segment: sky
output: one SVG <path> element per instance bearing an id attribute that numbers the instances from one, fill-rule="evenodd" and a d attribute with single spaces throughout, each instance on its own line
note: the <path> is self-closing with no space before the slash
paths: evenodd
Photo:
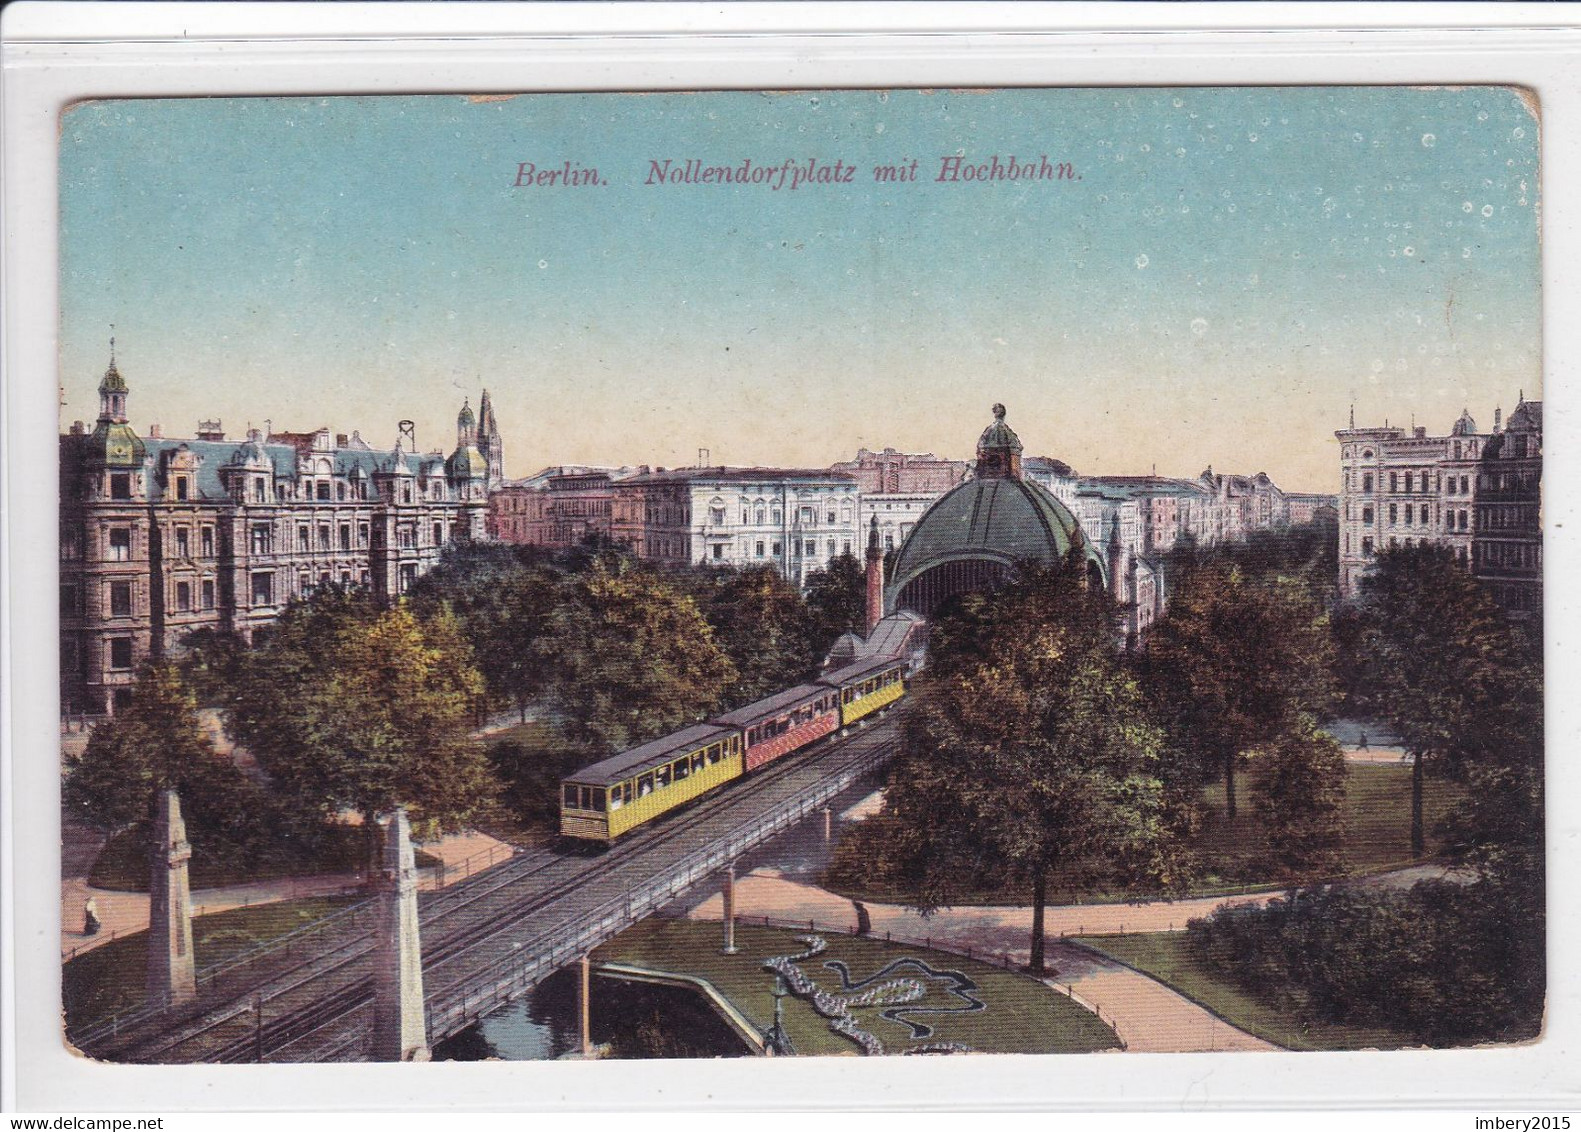
<path id="1" fill-rule="evenodd" d="M 1288 490 L 1332 491 L 1338 478 L 1336 427 L 1412 420 L 1442 434 L 1464 407 L 1486 427 L 1496 406 L 1540 396 L 1538 123 L 1523 93 L 1508 87 L 864 91 L 131 100 L 82 103 L 66 114 L 61 136 L 62 417 L 92 421 L 112 333 L 134 425 L 188 437 L 200 418 L 220 418 L 233 437 L 251 425 L 299 432 L 325 425 L 388 447 L 409 417 L 423 449 L 454 447 L 456 411 L 488 388 L 504 438 L 509 476 L 563 463 L 679 465 L 697 462 L 823 466 L 867 446 L 967 458 L 998 401 L 1031 454 L 1060 457 L 1085 474 L 1267 472 Z M 971 169 L 1014 160 L 1038 169 L 1069 163 L 1069 177 L 938 180 L 950 156 Z M 700 165 L 773 169 L 767 180 L 732 184 L 662 182 L 693 158 Z M 914 181 L 878 181 L 877 168 L 915 163 Z M 589 184 L 535 183 L 566 165 Z M 785 162 L 814 175 L 793 187 Z"/>

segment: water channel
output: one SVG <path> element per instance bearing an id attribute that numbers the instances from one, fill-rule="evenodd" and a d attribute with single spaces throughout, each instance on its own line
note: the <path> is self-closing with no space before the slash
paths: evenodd
<path id="1" fill-rule="evenodd" d="M 592 986 L 591 1033 L 594 1044 L 608 1044 L 612 1057 L 738 1057 L 752 1053 L 699 994 L 685 989 L 627 983 L 595 976 Z M 575 970 L 562 970 L 523 997 L 434 1048 L 435 1060 L 541 1060 L 558 1058 L 577 1049 L 579 1043 Z M 815 815 L 740 858 L 738 876 L 761 867 L 780 871 L 786 878 L 811 883 L 817 880 L 843 827 L 874 804 L 872 783 L 859 784 L 833 801 L 833 840 L 825 842 L 823 817 Z M 713 893 L 706 885 L 699 885 L 660 914 L 679 915 Z"/>

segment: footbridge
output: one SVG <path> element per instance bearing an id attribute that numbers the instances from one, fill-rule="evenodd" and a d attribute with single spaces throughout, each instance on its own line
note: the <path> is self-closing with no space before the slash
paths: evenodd
<path id="1" fill-rule="evenodd" d="M 899 747 L 896 716 L 776 762 L 598 854 L 558 848 L 529 851 L 420 900 L 423 984 L 429 1047 L 525 994 L 549 975 L 588 956 L 593 949 L 703 882 L 730 876 L 736 858 L 824 808 L 832 799 L 884 765 Z M 180 1009 L 119 1020 L 70 1037 L 84 1053 L 106 1060 L 149 1063 L 232 1061 L 315 1062 L 369 1059 L 374 1001 L 375 901 L 369 899 L 254 954 L 198 974 L 198 1000 Z"/>

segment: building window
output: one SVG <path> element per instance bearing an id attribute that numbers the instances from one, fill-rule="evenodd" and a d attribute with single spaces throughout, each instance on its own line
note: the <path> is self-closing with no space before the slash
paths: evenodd
<path id="1" fill-rule="evenodd" d="M 262 478 L 254 481 L 254 501 L 261 503 L 266 501 L 266 493 L 265 482 Z"/>
<path id="2" fill-rule="evenodd" d="M 442 546 L 444 542 L 443 525 L 441 522 L 434 522 L 432 527 L 433 539 L 435 547 Z"/>
<path id="3" fill-rule="evenodd" d="M 830 558 L 836 557 L 837 549 L 837 543 L 835 539 L 829 539 L 827 542 L 827 553 Z"/>
<path id="4" fill-rule="evenodd" d="M 851 554 L 851 544 L 850 540 L 842 540 L 842 553 L 847 554 Z"/>
<path id="5" fill-rule="evenodd" d="M 1373 524 L 1374 516 L 1374 512 L 1372 506 L 1364 506 L 1362 509 L 1362 524 L 1370 526 Z"/>
<path id="6" fill-rule="evenodd" d="M 755 556 L 762 559 L 765 555 L 765 542 L 759 539 L 755 544 Z"/>
<path id="7" fill-rule="evenodd" d="M 1362 475 L 1362 492 L 1365 494 L 1371 494 L 1373 490 L 1373 474 L 1369 472 Z"/>
<path id="8" fill-rule="evenodd" d="M 252 525 L 251 534 L 251 540 L 252 554 L 267 554 L 272 553 L 272 541 L 273 529 L 271 525 L 266 523 L 257 523 Z"/>
<path id="9" fill-rule="evenodd" d="M 369 525 L 365 523 L 358 525 L 358 544 L 360 548 L 366 549 L 369 544 Z"/>
<path id="10" fill-rule="evenodd" d="M 131 500 L 131 477 L 129 473 L 115 473 L 110 476 L 110 498 L 114 500 Z"/>
<path id="11" fill-rule="evenodd" d="M 256 606 L 273 605 L 273 572 L 256 572 L 251 575 L 252 604 Z"/>
<path id="12" fill-rule="evenodd" d="M 782 542 L 776 541 L 772 545 L 772 556 L 776 558 L 776 559 L 782 556 L 783 550 Z"/>
<path id="13" fill-rule="evenodd" d="M 318 527 L 318 543 L 319 549 L 328 551 L 331 547 L 331 527 L 327 524 L 320 524 Z"/>
<path id="14" fill-rule="evenodd" d="M 176 498 L 179 501 L 187 501 L 189 497 L 189 482 L 186 476 L 179 476 L 175 478 Z"/>
<path id="15" fill-rule="evenodd" d="M 128 637 L 118 637 L 109 639 L 110 668 L 120 670 L 131 669 L 133 662 L 132 638 Z"/>
<path id="16" fill-rule="evenodd" d="M 200 534 L 200 543 L 202 555 L 206 557 L 212 557 L 214 554 L 214 532 L 212 527 L 202 527 Z"/>
<path id="17" fill-rule="evenodd" d="M 108 557 L 110 561 L 129 561 L 131 557 L 131 532 L 129 528 L 112 528 L 109 532 L 109 550 Z"/>
<path id="18" fill-rule="evenodd" d="M 316 484 L 316 500 L 328 502 L 332 499 L 330 482 L 323 480 L 319 480 Z"/>
<path id="19" fill-rule="evenodd" d="M 410 590 L 415 583 L 416 577 L 416 567 L 414 563 L 401 564 L 399 575 L 399 592 L 404 594 Z"/>
<path id="20" fill-rule="evenodd" d="M 1429 512 L 1429 507 L 1424 503 L 1420 508 L 1420 522 L 1422 525 L 1426 525 L 1430 523 Z"/>
<path id="21" fill-rule="evenodd" d="M 723 544 L 715 544 L 712 548 L 712 558 L 717 561 L 722 561 L 724 557 L 724 548 Z"/>
<path id="22" fill-rule="evenodd" d="M 1392 494 L 1399 490 L 1398 485 L 1398 478 L 1396 473 L 1390 473 L 1389 480 L 1390 485 L 1389 489 Z"/>
<path id="23" fill-rule="evenodd" d="M 1396 526 L 1398 517 L 1397 512 L 1397 505 L 1393 503 L 1389 503 L 1389 526 Z"/>
<path id="24" fill-rule="evenodd" d="M 1373 539 L 1370 537 L 1364 537 L 1362 540 L 1362 553 L 1364 557 L 1372 557 L 1374 552 L 1373 545 Z"/>
<path id="25" fill-rule="evenodd" d="M 132 615 L 132 586 L 130 582 L 123 581 L 110 583 L 109 591 L 111 616 L 123 617 Z"/>
<path id="26" fill-rule="evenodd" d="M 191 583 L 183 581 L 176 584 L 176 607 L 179 612 L 191 612 Z"/>
<path id="27" fill-rule="evenodd" d="M 213 579 L 203 579 L 200 585 L 200 591 L 203 609 L 210 610 L 215 607 L 215 585 Z"/>

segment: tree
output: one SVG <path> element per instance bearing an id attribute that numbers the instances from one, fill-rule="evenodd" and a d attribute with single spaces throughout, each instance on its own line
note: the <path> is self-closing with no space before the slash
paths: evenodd
<path id="1" fill-rule="evenodd" d="M 1228 818 L 1237 816 L 1236 771 L 1244 750 L 1273 742 L 1304 713 L 1320 717 L 1333 700 L 1332 645 L 1325 616 L 1300 581 L 1286 577 L 1252 581 L 1238 568 L 1209 559 L 1184 569 L 1175 581 L 1168 613 L 1154 626 L 1142 664 L 1150 695 L 1175 744 L 1195 758 L 1199 772 L 1207 777 L 1215 767 L 1223 774 Z"/>
<path id="2" fill-rule="evenodd" d="M 1390 548 L 1378 554 L 1375 570 L 1364 579 L 1360 602 L 1362 621 L 1360 655 L 1371 700 L 1399 734 L 1412 760 L 1412 849 L 1419 857 L 1424 851 L 1423 809 L 1424 779 L 1429 766 L 1441 764 L 1450 773 L 1463 773 L 1468 766 L 1498 767 L 1511 752 L 1512 730 L 1520 725 L 1509 713 L 1518 706 L 1532 712 L 1533 686 L 1515 634 L 1485 588 L 1444 548 L 1425 546 Z"/>
<path id="3" fill-rule="evenodd" d="M 445 609 L 422 621 L 402 607 L 383 609 L 367 597 L 328 589 L 288 608 L 263 646 L 252 653 L 227 709 L 232 731 L 299 811 L 326 816 L 348 808 L 362 814 L 371 854 L 377 851 L 376 813 L 405 804 L 433 830 L 458 827 L 487 808 L 497 790 L 480 747 L 468 734 L 473 707 L 483 688 L 456 618 Z"/>
<path id="4" fill-rule="evenodd" d="M 596 757 L 673 731 L 707 717 L 736 679 L 736 671 L 692 597 L 652 570 L 630 560 L 597 560 L 570 582 L 551 618 L 541 647 L 549 678 L 546 691 L 569 737 Z"/>
<path id="5" fill-rule="evenodd" d="M 799 590 L 772 566 L 754 566 L 743 569 L 710 569 L 702 571 L 696 597 L 720 647 L 736 668 L 737 679 L 730 689 L 729 702 L 733 705 L 746 704 L 809 679 L 822 655 L 813 652 L 814 628 L 810 611 Z"/>
<path id="6" fill-rule="evenodd" d="M 929 669 L 919 678 L 904 726 L 904 749 L 891 775 L 885 808 L 898 831 L 896 872 L 924 911 L 948 904 L 959 885 L 1009 881 L 1029 888 L 1033 907 L 1031 967 L 1044 966 L 1044 913 L 1049 875 L 1173 887 L 1185 882 L 1190 866 L 1157 767 L 1164 736 L 1147 718 L 1139 688 L 1118 660 L 1116 611 L 1105 594 L 1085 587 L 1079 559 L 1054 567 L 1023 563 L 1014 582 L 994 594 L 969 594 L 933 625 Z"/>
<path id="7" fill-rule="evenodd" d="M 514 706 L 524 722 L 527 708 L 543 685 L 542 657 L 539 645 L 557 598 L 561 574 L 547 563 L 526 563 L 509 548 L 491 544 L 461 543 L 448 548 L 439 565 L 420 579 L 412 594 L 413 607 L 422 615 L 433 615 L 446 606 L 456 615 L 471 646 L 491 697 Z"/>
<path id="8" fill-rule="evenodd" d="M 1282 733 L 1257 754 L 1263 771 L 1254 792 L 1265 833 L 1268 864 L 1275 876 L 1292 886 L 1330 876 L 1338 871 L 1343 833 L 1343 802 L 1346 767 L 1341 746 L 1330 736 L 1319 730 L 1311 715 L 1302 714 L 1291 728 Z"/>
<path id="9" fill-rule="evenodd" d="M 179 792 L 192 841 L 204 851 L 223 857 L 256 843 L 263 826 L 264 810 L 259 790 L 227 759 L 217 755 L 196 713 L 197 699 L 174 663 L 158 661 L 145 667 L 139 674 L 129 703 L 113 718 L 96 727 L 82 756 L 71 766 L 64 787 L 65 805 L 91 824 L 113 832 L 147 821 L 152 800 L 162 790 L 173 789 Z"/>
<path id="10" fill-rule="evenodd" d="M 806 585 L 806 600 L 812 615 L 814 652 L 821 658 L 826 655 L 840 635 L 847 632 L 866 633 L 866 597 L 865 566 L 849 551 L 832 558 L 825 569 L 810 572 Z"/>

